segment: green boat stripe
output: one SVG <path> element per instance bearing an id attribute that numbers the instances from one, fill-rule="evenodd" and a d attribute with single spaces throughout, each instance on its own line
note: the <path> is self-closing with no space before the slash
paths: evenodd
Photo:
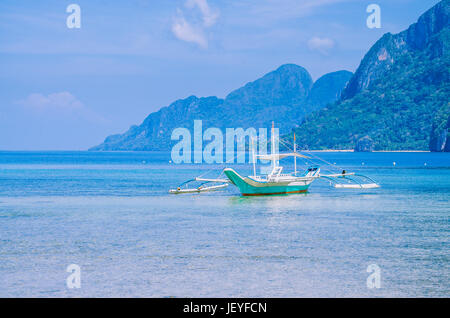
<path id="1" fill-rule="evenodd" d="M 277 182 L 269 182 L 271 183 L 256 181 L 250 178 L 240 176 L 237 172 L 230 168 L 224 170 L 225 175 L 230 179 L 230 181 L 238 187 L 243 195 L 264 194 L 268 195 L 271 194 L 297 193 L 306 192 L 310 184 L 296 185 L 288 185 L 292 183 L 291 181 L 279 183 Z"/>

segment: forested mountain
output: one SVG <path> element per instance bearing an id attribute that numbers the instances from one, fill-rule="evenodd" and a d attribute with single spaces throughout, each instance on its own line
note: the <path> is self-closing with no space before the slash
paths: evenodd
<path id="1" fill-rule="evenodd" d="M 450 148 L 448 135 L 450 108 L 449 103 L 450 90 L 449 23 L 449 0 L 440 2 L 421 16 L 417 22 L 404 31 L 395 35 L 387 33 L 371 48 L 350 80 L 339 101 L 305 117 L 300 125 L 296 130 L 296 134 L 302 147 L 310 149 L 331 149 L 354 148 L 360 139 L 372 140 L 374 150 L 407 150 L 414 149 L 442 151 Z"/>
<path id="2" fill-rule="evenodd" d="M 232 92 L 224 99 L 213 97 L 200 98 L 193 96 L 176 101 L 170 105 L 150 114 L 140 126 L 133 126 L 125 133 L 107 137 L 103 143 L 90 150 L 168 150 L 173 143 L 170 139 L 172 130 L 179 127 L 193 129 L 194 120 L 201 119 L 203 123 L 203 129 L 210 127 L 227 128 L 270 127 L 272 121 L 276 122 L 282 134 L 288 132 L 301 121 L 304 116 L 324 106 L 331 101 L 338 99 L 352 73 L 345 71 L 341 71 L 325 75 L 313 83 L 311 76 L 304 68 L 293 64 L 286 64 L 258 79 Z"/>
<path id="3" fill-rule="evenodd" d="M 172 144 L 170 137 L 174 128 L 184 127 L 192 130 L 194 120 L 203 119 L 203 129 L 210 127 L 227 128 L 269 127 L 273 120 L 281 132 L 291 136 L 291 128 L 295 129 L 299 146 L 304 149 L 343 149 L 354 148 L 358 150 L 419 150 L 450 151 L 450 106 L 449 101 L 450 91 L 449 22 L 450 0 L 443 0 L 425 13 L 405 31 L 397 34 L 388 33 L 375 43 L 364 57 L 355 74 L 345 71 L 326 74 L 313 83 L 310 74 L 301 66 L 286 64 L 260 78 L 232 92 L 224 99 L 213 97 L 200 98 L 193 96 L 179 100 L 149 115 L 140 126 L 133 126 L 125 133 L 107 137 L 104 142 L 91 150 L 169 150 Z"/>

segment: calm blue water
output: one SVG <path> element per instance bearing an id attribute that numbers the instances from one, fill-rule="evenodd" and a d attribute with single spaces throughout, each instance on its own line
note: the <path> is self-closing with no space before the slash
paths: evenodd
<path id="1" fill-rule="evenodd" d="M 427 296 L 450 297 L 450 154 L 418 153 L 315 153 L 331 163 L 369 175 L 381 184 L 382 188 L 362 191 L 353 189 L 341 190 L 331 189 L 326 182 L 315 182 L 307 195 L 241 197 L 233 186 L 223 192 L 188 195 L 169 195 L 167 191 L 183 181 L 205 172 L 215 166 L 169 164 L 169 153 L 143 152 L 102 153 L 80 152 L 0 152 L 0 297 L 82 297 L 87 296 L 204 297 L 284 297 Z M 66 266 L 77 263 L 81 268 L 81 289 L 66 288 Z M 368 264 L 377 264 L 381 269 L 381 289 L 368 289 L 366 284 Z M 236 164 L 235 169 L 245 174 L 252 168 Z"/>

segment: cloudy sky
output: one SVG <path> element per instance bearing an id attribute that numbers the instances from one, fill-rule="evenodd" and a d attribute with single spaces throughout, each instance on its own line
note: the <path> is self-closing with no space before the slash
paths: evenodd
<path id="1" fill-rule="evenodd" d="M 354 71 L 365 53 L 375 41 L 387 32 L 396 33 L 406 28 L 438 0 L 252 0 L 136 0 L 119 1 L 89 0 L 52 1 L 42 0 L 1 0 L 0 5 L 0 150 L 71 150 L 86 149 L 101 142 L 109 134 L 123 132 L 132 124 L 140 124 L 148 114 L 176 100 L 191 95 L 224 97 L 231 91 L 286 63 L 294 63 L 305 67 L 315 79 L 326 73 L 343 69 Z M 381 29 L 368 29 L 366 7 L 374 2 L 381 7 Z M 73 3 L 78 4 L 81 9 L 81 28 L 68 29 L 66 7 Z"/>

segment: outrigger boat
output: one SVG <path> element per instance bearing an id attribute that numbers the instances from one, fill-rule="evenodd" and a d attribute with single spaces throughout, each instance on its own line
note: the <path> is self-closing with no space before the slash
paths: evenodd
<path id="1" fill-rule="evenodd" d="M 291 153 L 277 154 L 273 153 L 269 155 L 253 155 L 257 158 L 264 160 L 268 160 L 272 161 L 272 172 L 266 176 L 260 176 L 256 175 L 256 169 L 254 165 L 254 176 L 242 177 L 236 171 L 230 168 L 224 169 L 224 173 L 228 178 L 232 184 L 236 185 L 244 196 L 267 195 L 279 194 L 302 193 L 306 192 L 310 184 L 320 176 L 320 168 L 316 167 L 309 168 L 302 174 L 298 176 L 295 168 L 295 173 L 289 174 L 283 174 L 283 167 L 279 166 L 278 162 L 281 159 L 289 157 L 300 158 L 309 158 L 306 156 L 295 152 Z"/>
<path id="2" fill-rule="evenodd" d="M 366 176 L 344 170 L 340 173 L 322 174 L 319 166 L 310 166 L 302 173 L 297 173 L 297 158 L 307 159 L 311 158 L 296 151 L 295 134 L 293 152 L 283 153 L 275 153 L 275 137 L 273 123 L 272 125 L 271 154 L 255 154 L 252 140 L 253 172 L 252 176 L 243 177 L 231 168 L 226 168 L 222 171 L 228 179 L 209 179 L 198 177 L 184 182 L 175 189 L 168 190 L 173 194 L 207 192 L 220 190 L 226 188 L 230 183 L 238 187 L 243 196 L 273 195 L 297 193 L 305 193 L 313 181 L 321 178 L 329 181 L 332 186 L 336 188 L 349 189 L 368 189 L 381 187 L 374 180 Z M 267 175 L 256 175 L 256 161 L 259 160 L 271 161 L 271 172 Z M 294 173 L 283 173 L 283 167 L 278 164 L 280 160 L 289 157 L 294 157 Z M 181 188 L 194 181 L 202 182 L 197 188 Z M 210 183 L 220 183 L 217 185 L 205 186 Z"/>

